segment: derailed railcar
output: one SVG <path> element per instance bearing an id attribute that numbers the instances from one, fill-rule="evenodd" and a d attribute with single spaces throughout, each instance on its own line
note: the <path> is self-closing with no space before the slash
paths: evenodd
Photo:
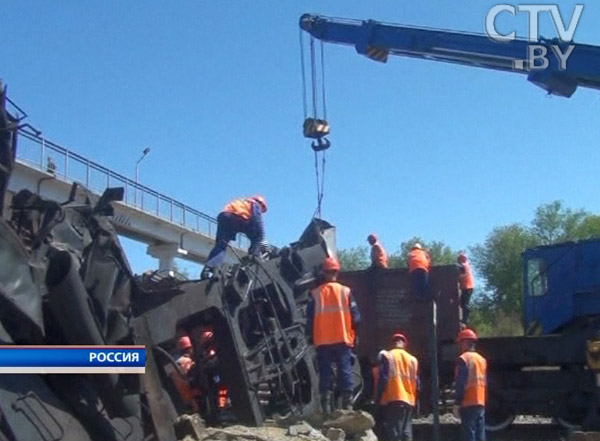
<path id="1" fill-rule="evenodd" d="M 419 403 L 421 413 L 428 413 L 432 410 L 431 389 L 431 374 L 430 325 L 433 319 L 431 300 L 415 298 L 411 292 L 408 270 L 404 268 L 396 269 L 372 269 L 364 271 L 342 272 L 340 281 L 350 287 L 358 305 L 361 316 L 356 352 L 360 359 L 365 377 L 365 400 L 370 399 L 372 382 L 367 367 L 374 363 L 378 352 L 383 349 L 389 349 L 391 336 L 398 331 L 406 335 L 409 341 L 408 350 L 418 358 L 420 364 L 419 373 L 421 384 Z M 460 310 L 458 282 L 458 273 L 454 265 L 432 267 L 430 275 L 430 294 L 436 305 L 437 328 L 435 348 L 438 352 L 442 345 L 452 343 L 460 329 Z M 439 376 L 440 390 L 443 391 L 451 387 L 453 381 L 454 360 L 439 360 Z"/>

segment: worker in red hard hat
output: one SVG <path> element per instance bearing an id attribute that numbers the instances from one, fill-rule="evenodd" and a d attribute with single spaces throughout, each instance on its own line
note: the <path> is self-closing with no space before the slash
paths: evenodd
<path id="1" fill-rule="evenodd" d="M 217 230 L 215 244 L 213 248 L 209 254 L 201 275 L 201 279 L 209 278 L 211 273 L 214 274 L 214 269 L 221 265 L 225 257 L 226 249 L 229 242 L 235 239 L 237 233 L 244 233 L 250 239 L 250 245 L 248 253 L 253 256 L 258 256 L 267 246 L 265 238 L 262 216 L 267 210 L 267 204 L 264 196 L 253 196 L 248 198 L 235 199 L 227 204 L 217 218 Z"/>
<path id="2" fill-rule="evenodd" d="M 191 340 L 189 336 L 185 335 L 179 338 L 178 345 L 181 354 L 179 358 L 177 358 L 176 362 L 182 375 L 177 372 L 172 372 L 172 378 L 175 386 L 180 395 L 182 400 L 193 412 L 197 412 L 199 409 L 197 399 L 199 393 L 197 389 L 190 385 L 189 376 L 190 372 L 194 366 L 193 355 L 193 348 Z"/>
<path id="3" fill-rule="evenodd" d="M 474 287 L 474 281 L 470 265 L 466 255 L 464 252 L 460 252 L 457 257 L 457 265 L 459 276 L 459 282 L 461 294 L 460 298 L 460 302 L 462 313 L 462 317 L 461 321 L 464 326 L 468 326 L 470 309 L 469 306 Z"/>
<path id="4" fill-rule="evenodd" d="M 371 268 L 388 268 L 387 259 L 387 255 L 384 249 L 378 240 L 377 236 L 374 234 L 370 234 L 367 239 L 367 240 L 371 247 L 371 251 L 370 255 L 371 259 Z"/>
<path id="5" fill-rule="evenodd" d="M 319 372 L 319 387 L 323 412 L 326 416 L 332 412 L 331 363 L 337 363 L 337 386 L 342 398 L 342 407 L 346 409 L 352 409 L 352 349 L 355 344 L 357 327 L 360 321 L 360 316 L 357 305 L 352 296 L 350 288 L 337 282 L 340 266 L 336 258 L 327 257 L 322 265 L 323 283 L 312 291 L 307 308 L 307 327 L 309 338 L 316 349 Z"/>
<path id="6" fill-rule="evenodd" d="M 379 381 L 377 387 L 377 396 L 376 403 L 383 407 L 381 412 L 384 429 L 387 440 L 412 441 L 412 417 L 417 398 L 418 386 L 418 360 L 406 350 L 408 341 L 404 334 L 397 333 L 392 336 L 392 348 L 382 353 L 379 371 Z"/>
<path id="7" fill-rule="evenodd" d="M 461 441 L 485 441 L 485 418 L 487 362 L 483 356 L 476 352 L 475 345 L 478 339 L 476 334 L 472 329 L 464 328 L 457 337 L 460 353 L 456 366 L 456 398 L 452 413 L 461 420 Z"/>
<path id="8" fill-rule="evenodd" d="M 408 255 L 408 267 L 412 293 L 414 297 L 421 299 L 427 299 L 429 296 L 429 274 L 431 263 L 430 257 L 426 250 L 418 243 L 414 243 Z"/>

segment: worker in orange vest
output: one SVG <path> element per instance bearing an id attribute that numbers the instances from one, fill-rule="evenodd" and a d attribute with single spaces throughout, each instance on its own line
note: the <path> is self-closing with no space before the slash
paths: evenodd
<path id="1" fill-rule="evenodd" d="M 342 408 L 351 409 L 353 385 L 352 380 L 352 350 L 354 346 L 357 327 L 360 321 L 360 316 L 357 305 L 352 296 L 349 288 L 337 282 L 340 266 L 336 259 L 329 257 L 324 260 L 322 268 L 324 283 L 312 290 L 307 309 L 307 329 L 309 333 L 309 339 L 316 348 L 319 373 L 319 388 L 323 413 L 328 416 L 332 409 L 331 364 L 335 362 L 337 366 L 337 386 L 342 398 Z"/>
<path id="2" fill-rule="evenodd" d="M 371 268 L 384 268 L 384 269 L 388 267 L 387 260 L 387 255 L 384 249 L 378 240 L 377 236 L 374 234 L 370 234 L 367 239 L 367 240 L 371 247 L 371 254 L 370 252 L 371 260 Z"/>
<path id="3" fill-rule="evenodd" d="M 181 350 L 181 355 L 176 361 L 183 376 L 183 377 L 177 372 L 173 372 L 172 377 L 175 386 L 180 395 L 183 402 L 190 407 L 193 412 L 198 412 L 199 409 L 197 400 L 198 390 L 190 385 L 189 376 L 191 370 L 194 366 L 193 355 L 193 349 L 191 341 L 188 336 L 181 336 L 178 342 L 179 349 Z"/>
<path id="4" fill-rule="evenodd" d="M 475 343 L 478 339 L 476 334 L 473 330 L 465 328 L 458 335 L 457 340 L 460 350 L 460 354 L 456 366 L 456 399 L 453 408 L 454 416 L 461 419 L 461 441 L 485 441 L 485 415 L 486 393 L 486 378 L 487 364 L 486 359 L 475 351 Z"/>
<path id="5" fill-rule="evenodd" d="M 462 252 L 458 254 L 457 260 L 457 264 L 459 275 L 459 282 L 461 293 L 460 302 L 462 313 L 462 323 L 467 326 L 470 312 L 469 305 L 471 297 L 473 292 L 474 284 L 471 268 L 465 253 Z"/>
<path id="6" fill-rule="evenodd" d="M 379 371 L 379 380 L 377 390 L 377 404 L 383 407 L 383 422 L 386 438 L 392 441 L 412 441 L 412 415 L 416 402 L 418 386 L 418 362 L 416 358 L 405 350 L 408 340 L 403 334 L 397 333 L 392 336 L 392 349 L 383 353 Z"/>
<path id="7" fill-rule="evenodd" d="M 262 196 L 251 196 L 253 197 L 233 200 L 227 204 L 217 218 L 217 230 L 215 244 L 208 256 L 206 263 L 201 274 L 201 279 L 206 279 L 210 277 L 210 273 L 214 275 L 214 268 L 220 265 L 224 259 L 227 246 L 229 242 L 235 239 L 237 233 L 243 233 L 249 238 L 250 242 L 248 253 L 254 256 L 258 256 L 261 250 L 266 248 L 266 244 L 262 216 L 267 210 L 266 199 Z"/>
<path id="8" fill-rule="evenodd" d="M 411 247 L 411 250 L 408 255 L 408 265 L 412 292 L 413 296 L 417 298 L 424 299 L 428 298 L 429 292 L 429 274 L 431 263 L 429 255 L 418 242 Z"/>

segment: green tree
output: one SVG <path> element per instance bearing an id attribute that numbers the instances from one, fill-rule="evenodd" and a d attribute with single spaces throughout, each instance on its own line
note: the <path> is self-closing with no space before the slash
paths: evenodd
<path id="1" fill-rule="evenodd" d="M 526 227 L 519 224 L 513 224 L 507 226 L 495 228 L 488 236 L 484 244 L 474 246 L 471 250 L 472 260 L 476 269 L 485 278 L 485 290 L 488 301 L 486 306 L 501 310 L 507 314 L 519 314 L 522 306 L 522 270 L 521 253 L 525 248 L 536 245 L 535 238 Z"/>
<path id="2" fill-rule="evenodd" d="M 506 335 L 512 323 L 518 323 L 522 314 L 523 266 L 521 255 L 525 248 L 567 241 L 600 237 L 600 216 L 590 214 L 584 210 L 573 210 L 564 206 L 563 202 L 556 201 L 540 205 L 536 210 L 530 225 L 514 224 L 496 228 L 488 235 L 484 243 L 477 245 L 471 249 L 473 264 L 485 281 L 484 291 L 479 291 L 475 301 L 475 308 L 478 312 L 474 314 L 474 319 L 493 327 L 498 334 Z"/>
<path id="3" fill-rule="evenodd" d="M 569 208 L 565 208 L 562 201 L 555 201 L 550 203 L 541 205 L 536 209 L 535 216 L 531 224 L 531 232 L 535 237 L 538 244 L 543 245 L 551 244 L 571 240 L 580 239 L 582 225 L 591 215 L 583 210 L 578 210 L 574 211 Z"/>
<path id="4" fill-rule="evenodd" d="M 368 268 L 370 264 L 368 248 L 365 246 L 360 246 L 352 248 L 339 250 L 337 251 L 338 258 L 342 271 L 347 271 L 362 270 Z"/>

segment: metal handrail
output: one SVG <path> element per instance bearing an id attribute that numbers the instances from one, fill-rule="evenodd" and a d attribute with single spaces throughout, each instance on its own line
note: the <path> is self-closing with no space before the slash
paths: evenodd
<path id="1" fill-rule="evenodd" d="M 213 217 L 206 214 L 168 196 L 160 193 L 121 174 L 113 171 L 103 166 L 24 128 L 19 130 L 20 137 L 17 152 L 17 158 L 28 166 L 52 173 L 67 181 L 80 183 L 90 190 L 100 193 L 110 186 L 123 186 L 125 191 L 123 203 L 128 206 L 211 237 L 215 237 L 216 233 L 217 220 Z M 247 241 L 239 234 L 237 242 L 237 246 L 247 245 Z M 36 147 L 37 151 L 31 152 L 26 148 L 32 145 Z M 83 170 L 76 176 L 75 169 L 83 166 Z M 30 141 L 24 145 L 23 139 Z M 53 165 L 47 163 L 51 158 Z"/>

